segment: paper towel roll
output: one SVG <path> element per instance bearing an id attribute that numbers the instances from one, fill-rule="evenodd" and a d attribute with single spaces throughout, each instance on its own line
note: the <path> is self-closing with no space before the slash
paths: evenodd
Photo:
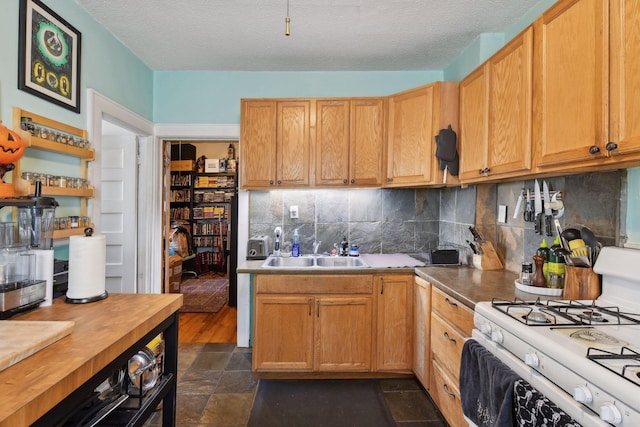
<path id="1" fill-rule="evenodd" d="M 69 264 L 68 279 L 67 302 L 90 302 L 98 299 L 105 294 L 106 239 L 106 235 L 93 235 L 91 236 L 71 236 L 69 240 Z"/>
<path id="2" fill-rule="evenodd" d="M 40 303 L 40 307 L 50 306 L 52 304 L 53 296 L 53 285 L 54 263 L 54 252 L 52 248 L 48 250 L 32 250 L 28 253 L 35 255 L 35 274 L 34 278 L 37 280 L 46 280 L 45 291 L 45 301 Z"/>

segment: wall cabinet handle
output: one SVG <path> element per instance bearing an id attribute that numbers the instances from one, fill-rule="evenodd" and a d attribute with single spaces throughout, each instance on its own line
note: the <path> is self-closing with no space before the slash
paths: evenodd
<path id="1" fill-rule="evenodd" d="M 448 332 L 445 331 L 443 334 L 446 339 L 455 344 L 456 343 L 456 339 L 450 337 L 448 333 Z"/>
<path id="2" fill-rule="evenodd" d="M 274 185 L 274 181 L 272 180 L 270 180 L 269 183 L 270 185 Z"/>
<path id="3" fill-rule="evenodd" d="M 445 302 L 454 307 L 457 307 L 458 305 L 458 304 L 450 300 L 448 299 L 450 298 L 445 298 Z"/>
<path id="4" fill-rule="evenodd" d="M 281 179 L 280 181 L 279 179 L 277 182 L 278 185 L 281 185 L 282 183 Z"/>
<path id="5" fill-rule="evenodd" d="M 443 384 L 443 388 L 445 392 L 446 393 L 450 396 L 455 398 L 455 394 L 449 390 L 447 384 Z"/>
<path id="6" fill-rule="evenodd" d="M 589 153 L 593 155 L 599 154 L 600 152 L 600 148 L 594 145 L 589 148 Z"/>
<path id="7" fill-rule="evenodd" d="M 380 279 L 381 283 L 381 289 L 380 294 L 382 295 L 384 291 L 384 279 L 382 278 Z"/>
<path id="8" fill-rule="evenodd" d="M 343 179 L 343 184 L 348 184 L 348 180 L 347 179 Z"/>
<path id="9" fill-rule="evenodd" d="M 351 179 L 351 184 L 355 184 L 356 180 L 355 182 L 355 179 Z"/>
<path id="10" fill-rule="evenodd" d="M 392 178 L 388 177 L 386 178 L 386 182 L 391 182 L 392 180 Z"/>
<path id="11" fill-rule="evenodd" d="M 317 318 L 321 317 L 320 316 L 320 301 L 317 301 Z"/>
<path id="12" fill-rule="evenodd" d="M 608 142 L 605 147 L 608 152 L 614 151 L 614 150 L 618 149 L 618 144 L 614 142 Z"/>
<path id="13" fill-rule="evenodd" d="M 312 314 L 312 299 L 309 299 L 308 302 L 308 309 L 309 307 L 308 315 L 311 316 Z"/>

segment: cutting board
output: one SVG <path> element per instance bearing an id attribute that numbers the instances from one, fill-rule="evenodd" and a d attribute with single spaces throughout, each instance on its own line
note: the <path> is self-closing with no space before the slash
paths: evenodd
<path id="1" fill-rule="evenodd" d="M 73 328 L 74 322 L 70 321 L 16 321 L 4 320 L 0 322 L 0 371 L 1 371 L 17 363 L 71 333 Z"/>

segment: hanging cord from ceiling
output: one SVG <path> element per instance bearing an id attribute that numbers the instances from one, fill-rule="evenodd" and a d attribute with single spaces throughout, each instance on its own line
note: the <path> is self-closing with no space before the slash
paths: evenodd
<path id="1" fill-rule="evenodd" d="M 285 36 L 290 36 L 290 24 L 289 7 L 289 0 L 287 0 L 287 11 L 285 21 Z"/>

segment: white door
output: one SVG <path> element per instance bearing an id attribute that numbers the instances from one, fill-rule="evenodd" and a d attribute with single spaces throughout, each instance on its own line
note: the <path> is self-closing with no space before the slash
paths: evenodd
<path id="1" fill-rule="evenodd" d="M 136 249 L 137 245 L 137 205 L 137 164 L 138 142 L 135 134 L 126 135 L 103 135 L 101 150 L 101 229 L 96 231 L 106 236 L 106 290 L 111 293 L 137 293 L 136 281 L 137 261 Z"/>

